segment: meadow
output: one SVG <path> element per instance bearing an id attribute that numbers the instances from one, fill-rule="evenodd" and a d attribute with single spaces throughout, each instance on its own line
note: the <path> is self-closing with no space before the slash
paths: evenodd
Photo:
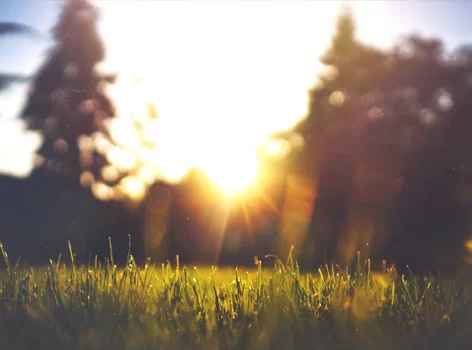
<path id="1" fill-rule="evenodd" d="M 472 343 L 472 284 L 464 278 L 456 279 L 434 276 L 399 275 L 395 269 L 384 264 L 378 270 L 371 268 L 371 262 L 358 254 L 353 271 L 334 265 L 322 267 L 309 273 L 301 272 L 291 253 L 284 261 L 274 256 L 265 257 L 263 269 L 261 261 L 254 269 L 180 266 L 178 256 L 175 262 L 159 264 L 150 261 L 139 267 L 129 252 L 124 266 L 115 264 L 111 242 L 110 253 L 105 259 L 94 258 L 89 265 L 77 266 L 71 245 L 68 259 L 58 258 L 47 266 L 32 267 L 10 262 L 5 248 L 0 246 L 5 264 L 0 276 L 0 349 L 328 349 L 464 349 Z"/>

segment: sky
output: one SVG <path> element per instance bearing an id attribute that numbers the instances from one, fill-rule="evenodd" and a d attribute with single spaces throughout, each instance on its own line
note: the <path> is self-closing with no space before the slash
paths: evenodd
<path id="1" fill-rule="evenodd" d="M 448 50 L 470 41 L 467 23 L 472 7 L 471 1 L 193 1 L 158 1 L 104 0 L 95 2 L 101 11 L 100 33 L 106 45 L 107 57 L 100 69 L 118 73 L 119 78 L 116 86 L 110 88 L 109 94 L 116 102 L 118 111 L 123 117 L 145 102 L 154 102 L 161 118 L 161 131 L 154 134 L 161 142 L 157 157 L 165 178 L 180 177 L 189 166 L 201 166 L 210 172 L 213 178 L 225 178 L 221 154 L 215 153 L 214 143 L 221 144 L 220 153 L 232 155 L 232 162 L 239 157 L 247 164 L 254 149 L 271 133 L 291 127 L 305 115 L 307 106 L 307 90 L 312 86 L 321 67 L 317 59 L 329 45 L 337 16 L 347 3 L 356 18 L 358 38 L 379 47 L 389 47 L 404 34 L 413 33 L 442 38 Z M 45 35 L 41 39 L 18 36 L 0 38 L 0 71 L 33 75 L 43 63 L 52 44 L 50 33 L 64 0 L 0 0 L 0 22 L 13 21 L 31 25 Z M 34 151 L 41 142 L 37 134 L 25 131 L 23 123 L 17 118 L 28 92 L 29 84 L 17 84 L 0 94 L 0 172 L 22 177 L 27 176 L 31 169 Z M 175 137 L 184 122 L 189 126 L 184 136 L 193 147 L 180 150 Z M 117 126 L 117 132 L 127 128 L 125 118 Z M 139 86 L 133 85 L 138 76 L 141 82 Z M 239 139 L 244 134 L 244 143 Z"/>

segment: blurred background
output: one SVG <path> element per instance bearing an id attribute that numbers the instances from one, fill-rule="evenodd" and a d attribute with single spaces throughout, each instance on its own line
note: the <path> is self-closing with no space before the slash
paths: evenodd
<path id="1" fill-rule="evenodd" d="M 86 262 L 95 255 L 107 256 L 110 236 L 118 259 L 126 257 L 129 234 L 132 238 L 132 252 L 137 260 L 166 261 L 178 254 L 183 263 L 252 265 L 269 253 L 285 257 L 293 244 L 299 264 L 308 270 L 333 261 L 341 266 L 349 265 L 359 251 L 379 269 L 383 261 L 421 273 L 456 273 L 467 268 L 472 261 L 472 47 L 467 22 L 472 3 L 464 1 L 407 2 L 389 1 L 281 1 L 247 2 L 182 1 L 2 0 L 0 9 L 0 238 L 12 258 L 40 265 L 66 251 L 69 239 L 80 261 Z"/>

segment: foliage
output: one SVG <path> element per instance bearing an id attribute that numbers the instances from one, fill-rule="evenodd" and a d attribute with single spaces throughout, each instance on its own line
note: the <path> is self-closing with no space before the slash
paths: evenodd
<path id="1" fill-rule="evenodd" d="M 457 268 L 458 258 L 463 252 L 463 242 L 470 229 L 467 211 L 470 206 L 470 198 L 462 196 L 470 186 L 472 164 L 469 156 L 472 107 L 470 101 L 472 66 L 470 62 L 470 48 L 462 47 L 452 55 L 446 55 L 441 40 L 424 38 L 414 35 L 406 37 L 391 49 L 381 50 L 370 47 L 356 39 L 354 19 L 347 13 L 340 16 L 331 46 L 321 58 L 328 70 L 310 92 L 310 108 L 307 118 L 297 127 L 306 140 L 306 148 L 298 157 L 297 166 L 317 183 L 317 195 L 313 204 L 314 211 L 309 229 L 317 265 L 332 260 L 348 262 L 359 248 L 369 246 L 375 254 L 393 259 L 404 270 L 409 263 L 422 272 L 434 271 L 439 267 L 452 271 Z M 451 260 L 451 251 L 456 258 Z"/>
<path id="2" fill-rule="evenodd" d="M 421 349 L 464 348 L 471 340 L 472 314 L 470 285 L 452 280 L 430 277 L 422 279 L 411 274 L 407 277 L 397 275 L 395 268 L 383 268 L 381 272 L 372 272 L 369 260 L 362 262 L 359 254 L 354 272 L 336 266 L 322 267 L 315 273 L 302 273 L 290 253 L 285 263 L 275 257 L 274 269 L 262 269 L 261 262 L 254 271 L 243 273 L 239 270 L 220 272 L 217 268 L 203 269 L 181 267 L 177 256 L 175 268 L 168 262 L 157 268 L 149 260 L 144 267 L 139 267 L 128 252 L 126 266 L 118 267 L 114 262 L 112 246 L 110 241 L 110 256 L 102 262 L 97 259 L 85 266 L 75 266 L 75 256 L 70 248 L 71 263 L 67 265 L 61 262 L 61 257 L 42 269 L 10 264 L 6 250 L 0 247 L 7 267 L 0 283 L 0 343 L 2 348 L 15 349 L 297 349 L 356 349 Z"/>
<path id="3" fill-rule="evenodd" d="M 88 170 L 86 184 L 92 182 L 92 175 L 97 176 L 106 162 L 105 157 L 96 150 L 91 139 L 93 134 L 103 129 L 104 122 L 112 116 L 113 110 L 110 102 L 104 94 L 105 83 L 113 81 L 113 77 L 97 73 L 95 67 L 104 57 L 104 51 L 96 29 L 98 14 L 95 8 L 85 0 L 69 0 L 64 7 L 58 23 L 52 31 L 56 44 L 51 50 L 46 61 L 37 75 L 22 116 L 26 121 L 29 129 L 39 131 L 43 138 L 43 143 L 38 152 L 41 169 L 66 176 L 78 183 L 82 172 Z"/>
<path id="4" fill-rule="evenodd" d="M 0 35 L 22 34 L 26 34 L 38 36 L 40 35 L 35 29 L 29 26 L 20 23 L 10 22 L 1 22 L 0 25 Z"/>
<path id="5" fill-rule="evenodd" d="M 28 80 L 28 78 L 24 76 L 16 74 L 2 73 L 0 73 L 0 91 L 5 89 L 10 86 L 10 84 L 17 82 L 24 82 Z"/>
<path id="6" fill-rule="evenodd" d="M 327 67 L 327 72 L 320 76 L 318 83 L 310 91 L 310 105 L 307 117 L 297 128 L 303 136 L 306 142 L 305 148 L 298 157 L 299 170 L 318 183 L 317 194 L 314 199 L 312 216 L 309 231 L 310 244 L 314 247 L 315 264 L 319 265 L 336 259 L 344 262 L 350 259 L 339 256 L 339 242 L 346 228 L 352 199 L 357 165 L 364 154 L 362 144 L 366 136 L 365 132 L 367 120 L 365 114 L 375 106 L 375 93 L 382 88 L 381 84 L 386 71 L 387 56 L 379 50 L 369 47 L 356 39 L 354 18 L 347 11 L 339 17 L 331 45 L 321 58 L 321 62 Z"/>

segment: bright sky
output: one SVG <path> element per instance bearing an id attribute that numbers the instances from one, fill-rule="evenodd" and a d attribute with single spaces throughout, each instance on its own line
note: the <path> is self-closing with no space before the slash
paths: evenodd
<path id="1" fill-rule="evenodd" d="M 254 150 L 270 133 L 290 127 L 305 115 L 307 104 L 307 91 L 314 82 L 320 66 L 317 60 L 328 45 L 342 2 L 320 1 L 200 1 L 107 1 L 96 1 L 102 12 L 100 29 L 107 48 L 108 59 L 102 68 L 119 73 L 118 84 L 108 92 L 115 97 L 122 122 L 117 124 L 117 132 L 127 130 L 126 117 L 145 102 L 154 102 L 161 120 L 149 132 L 158 140 L 158 149 L 150 157 L 165 179 L 178 179 L 190 165 L 204 168 L 216 182 L 222 182 L 239 167 L 249 173 L 257 167 Z M 358 36 L 363 40 L 379 46 L 388 46 L 402 34 L 413 32 L 442 37 L 450 49 L 468 40 L 468 13 L 472 13 L 472 2 L 439 2 L 359 1 L 350 3 L 358 24 Z M 18 85 L 0 95 L 0 172 L 26 177 L 31 167 L 32 154 L 40 141 L 36 134 L 24 132 L 22 123 L 16 118 L 25 97 L 26 87 Z M 44 59 L 50 40 L 36 41 L 22 37 L 0 38 L 0 71 L 34 73 Z M 14 0 L 1 0 L 0 21 L 17 21 L 29 24 L 48 34 L 64 1 Z M 137 76 L 142 77 L 139 85 L 131 84 Z M 228 155 L 232 162 L 225 163 Z"/>
<path id="2" fill-rule="evenodd" d="M 116 87 L 108 92 L 122 103 L 118 114 L 122 119 L 146 101 L 155 103 L 160 120 L 151 139 L 157 140 L 157 149 L 149 158 L 164 179 L 179 180 L 191 166 L 202 169 L 220 186 L 231 191 L 244 186 L 257 172 L 257 148 L 270 134 L 293 126 L 306 112 L 307 90 L 314 81 L 317 57 L 327 42 L 332 27 L 331 20 L 337 12 L 336 4 L 313 3 L 253 2 L 134 2 L 100 2 L 104 14 L 101 29 L 107 44 L 110 59 L 105 66 L 112 71 L 122 72 Z M 130 105 L 128 97 L 137 87 L 132 83 L 136 75 L 142 78 L 135 106 Z M 132 31 L 120 22 L 127 16 L 132 19 Z M 132 127 L 122 123 L 123 134 Z M 301 33 L 317 33 L 309 36 Z M 313 26 L 314 17 L 318 25 Z"/>

